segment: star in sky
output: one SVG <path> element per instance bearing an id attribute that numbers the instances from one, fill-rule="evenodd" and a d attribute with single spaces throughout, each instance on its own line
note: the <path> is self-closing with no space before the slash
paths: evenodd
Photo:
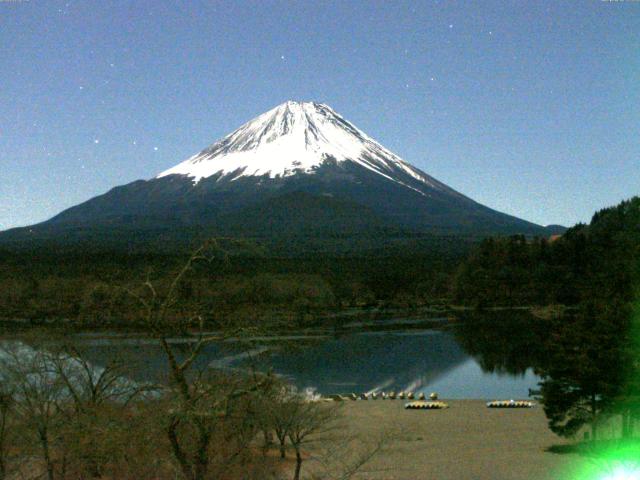
<path id="1" fill-rule="evenodd" d="M 150 9 L 143 1 L 120 16 L 104 1 L 87 8 L 72 0 L 53 2 L 45 37 L 56 41 L 43 42 L 43 31 L 22 29 L 19 40 L 5 55 L 16 70 L 4 80 L 12 95 L 0 104 L 0 119 L 20 111 L 19 121 L 8 123 L 3 130 L 3 151 L 0 159 L 5 183 L 0 182 L 0 203 L 16 206 L 11 225 L 33 223 L 118 184 L 159 171 L 174 139 L 163 134 L 175 127 L 172 115 L 158 115 L 171 92 L 180 91 L 170 108 L 184 113 L 179 120 L 188 127 L 198 121 L 198 126 L 177 141 L 207 144 L 212 127 L 221 136 L 248 118 L 289 98 L 321 98 L 384 142 L 395 142 L 405 159 L 422 162 L 422 150 L 434 148 L 434 163 L 416 164 L 476 199 L 518 215 L 530 220 L 571 224 L 586 219 L 602 203 L 614 203 L 632 190 L 635 144 L 621 133 L 607 133 L 607 149 L 597 146 L 602 124 L 633 119 L 633 53 L 628 34 L 636 24 L 622 9 L 604 9 L 600 2 L 589 2 L 579 12 L 554 1 L 542 8 L 526 5 L 494 9 L 476 1 L 459 8 L 435 1 L 368 9 L 365 16 L 355 2 L 337 2 L 314 9 L 315 15 L 294 3 L 284 8 L 294 13 L 284 18 L 278 8 L 235 8 L 243 23 L 266 43 L 260 48 L 247 48 L 246 37 L 237 27 L 238 15 L 222 18 L 199 2 L 185 2 L 182 9 Z M 486 172 L 501 157 L 504 168 L 527 169 L 533 177 L 562 155 L 553 128 L 556 115 L 568 120 L 562 123 L 563 147 L 575 148 L 571 164 L 558 167 L 558 173 L 582 165 L 580 181 L 562 190 L 540 173 L 540 183 L 556 195 L 576 198 L 573 203 L 549 200 L 545 208 L 521 194 L 519 176 L 507 178 L 508 192 L 497 198 L 487 182 L 470 180 L 448 155 Z M 54 181 L 44 189 L 18 162 L 37 143 L 55 146 L 50 155 L 39 147 L 33 160 L 49 163 L 52 169 L 66 168 L 71 151 L 87 155 L 74 164 L 86 163 L 86 180 L 67 192 L 59 192 Z M 600 167 L 597 158 L 616 153 L 616 170 L 608 178 L 611 193 L 588 195 L 577 191 L 599 183 Z M 384 109 L 410 102 L 405 121 L 381 125 L 376 101 L 369 100 L 371 91 L 378 93 Z M 0 38 L 8 45 L 18 28 L 33 23 L 28 8 L 16 8 L 11 28 L 0 29 Z M 33 187 L 35 203 L 27 208 L 27 199 L 7 200 L 7 187 L 19 181 Z M 495 135 L 478 156 L 462 136 L 483 141 L 487 122 L 495 126 Z M 511 149 L 509 144 L 523 119 L 542 136 L 519 139 Z M 420 145 L 407 131 L 436 126 L 439 134 Z M 595 57 L 581 53 L 593 38 L 604 38 Z M 214 72 L 213 64 L 232 61 L 234 74 Z M 160 25 L 169 25 L 172 35 L 191 41 L 170 44 Z M 198 61 L 205 46 L 212 46 L 213 63 Z M 604 114 L 588 117 L 591 96 Z M 157 62 L 164 55 L 177 55 L 180 69 L 174 62 Z M 105 174 L 90 176 L 101 161 L 106 164 Z M 313 41 L 298 41 L 301 32 L 313 33 Z M 436 124 L 446 107 L 451 121 Z M 287 74 L 293 60 L 309 59 Z M 197 30 L 190 21 L 195 14 L 203 18 Z M 265 49 L 282 64 L 265 61 Z M 130 136 L 143 136 L 141 150 Z M 378 27 L 386 24 L 388 37 L 381 37 Z M 8 214 L 0 209 L 0 224 L 6 224 Z M 472 109 L 484 112 L 476 117 L 467 116 Z M 43 108 L 40 98 L 56 108 Z M 53 198 L 51 211 L 46 208 L 48 198 Z M 185 88 L 185 75 L 194 88 Z M 80 38 L 87 48 L 77 50 Z M 131 154 L 141 161 L 125 161 Z M 541 57 L 548 68 L 540 70 Z M 395 88 L 385 88 L 393 78 Z M 506 153 L 517 148 L 519 156 Z M 564 96 L 558 103 L 555 91 Z M 158 132 L 147 139 L 147 131 Z"/>

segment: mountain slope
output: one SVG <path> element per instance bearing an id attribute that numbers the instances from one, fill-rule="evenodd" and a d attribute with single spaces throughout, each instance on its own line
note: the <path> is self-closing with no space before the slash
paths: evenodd
<path id="1" fill-rule="evenodd" d="M 547 234 L 543 227 L 496 211 L 475 202 L 406 162 L 363 133 L 325 104 L 286 102 L 252 120 L 204 150 L 149 180 L 141 180 L 119 187 L 63 212 L 44 223 L 3 233 L 0 242 L 45 239 L 67 242 L 95 239 L 97 230 L 101 239 L 129 242 L 132 234 L 142 242 L 159 236 L 190 237 L 196 232 L 202 235 L 237 235 L 267 237 L 293 234 L 297 236 L 330 235 L 380 235 L 391 230 L 443 234 L 481 235 L 503 233 Z"/>

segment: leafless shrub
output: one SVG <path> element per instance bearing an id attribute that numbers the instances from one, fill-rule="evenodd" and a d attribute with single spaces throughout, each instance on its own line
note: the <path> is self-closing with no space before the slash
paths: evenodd
<path id="1" fill-rule="evenodd" d="M 0 480 L 5 480 L 7 473 L 7 465 L 8 449 L 10 445 L 11 426 L 9 424 L 11 417 L 10 415 L 14 407 L 14 401 L 11 386 L 8 382 L 1 382 L 0 385 Z"/>
<path id="2" fill-rule="evenodd" d="M 322 447 L 316 449 L 312 459 L 318 466 L 312 476 L 312 480 L 348 480 L 359 474 L 366 474 L 376 470 L 371 470 L 367 468 L 372 459 L 379 455 L 393 434 L 388 431 L 374 438 L 364 439 L 343 434 L 338 438 L 333 438 Z"/>
<path id="3" fill-rule="evenodd" d="M 14 410 L 20 421 L 35 433 L 48 480 L 54 480 L 57 468 L 64 469 L 64 460 L 55 457 L 55 447 L 59 443 L 58 432 L 63 420 L 60 402 L 65 396 L 65 386 L 55 371 L 53 355 L 47 352 L 30 349 L 21 343 L 10 347 L 3 347 L 0 358 L 0 367 L 3 382 L 11 386 Z"/>

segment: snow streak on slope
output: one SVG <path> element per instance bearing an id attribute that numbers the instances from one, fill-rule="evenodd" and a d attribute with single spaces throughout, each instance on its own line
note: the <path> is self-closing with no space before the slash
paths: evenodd
<path id="1" fill-rule="evenodd" d="M 339 163 L 347 161 L 353 162 L 390 180 L 422 193 L 395 177 L 400 171 L 433 188 L 444 190 L 449 188 L 416 169 L 372 139 L 343 118 L 328 106 L 323 104 L 289 101 L 257 117 L 206 149 L 172 168 L 161 173 L 158 177 L 179 174 L 193 178 L 194 183 L 211 176 L 218 175 L 234 180 L 243 176 L 267 176 L 271 178 L 292 176 L 297 173 L 312 173 L 327 160 L 333 160 Z"/>

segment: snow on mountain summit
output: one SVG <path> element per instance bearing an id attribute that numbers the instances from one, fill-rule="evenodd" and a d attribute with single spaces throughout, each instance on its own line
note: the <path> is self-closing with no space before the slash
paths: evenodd
<path id="1" fill-rule="evenodd" d="M 390 180 L 414 189 L 394 177 L 398 171 L 430 186 L 439 189 L 445 186 L 407 163 L 359 130 L 327 105 L 317 103 L 288 101 L 258 116 L 204 150 L 175 166 L 159 174 L 157 178 L 175 174 L 188 176 L 196 183 L 203 179 L 215 175 L 232 180 L 245 176 L 287 177 L 299 173 L 311 174 L 326 161 L 332 160 L 338 163 L 348 161 L 353 162 Z"/>
<path id="2" fill-rule="evenodd" d="M 402 245 L 422 244 L 421 234 L 438 235 L 477 235 L 518 233 L 543 235 L 548 232 L 542 227 L 491 209 L 474 201 L 399 158 L 324 104 L 301 102 L 286 102 L 250 121 L 204 150 L 154 178 L 121 185 L 60 213 L 44 223 L 23 228 L 0 238 L 0 245 L 37 241 L 73 244 L 98 241 L 100 245 L 148 249 L 171 244 L 180 251 L 189 243 L 207 236 L 251 238 L 285 256 L 318 252 L 364 252 Z"/>

